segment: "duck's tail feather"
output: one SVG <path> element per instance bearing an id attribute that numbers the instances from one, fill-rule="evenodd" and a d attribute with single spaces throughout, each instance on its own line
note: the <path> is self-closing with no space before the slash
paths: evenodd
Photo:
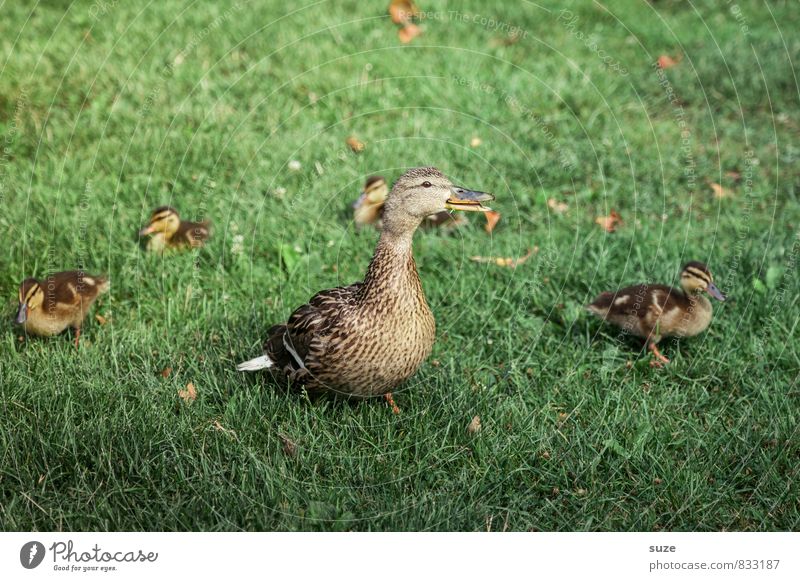
<path id="1" fill-rule="evenodd" d="M 273 367 L 274 363 L 267 355 L 262 355 L 262 356 L 243 362 L 237 365 L 237 371 L 256 371 L 268 368 Z"/>

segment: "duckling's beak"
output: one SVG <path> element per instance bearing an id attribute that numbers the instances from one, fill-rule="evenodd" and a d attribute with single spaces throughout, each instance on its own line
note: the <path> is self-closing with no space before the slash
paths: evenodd
<path id="1" fill-rule="evenodd" d="M 139 231 L 139 237 L 149 235 L 155 232 L 155 227 L 153 224 L 149 224 L 149 225 L 143 228 Z"/>
<path id="2" fill-rule="evenodd" d="M 470 190 L 459 186 L 450 186 L 451 195 L 446 202 L 445 207 L 452 210 L 474 211 L 486 212 L 492 210 L 482 205 L 481 202 L 494 200 L 495 196 L 491 194 L 483 192 Z"/>
<path id="3" fill-rule="evenodd" d="M 725 301 L 727 297 L 712 283 L 709 283 L 706 289 L 709 294 L 714 298 L 720 301 Z"/>
<path id="4" fill-rule="evenodd" d="M 28 308 L 26 303 L 20 303 L 18 312 L 15 320 L 16 324 L 22 324 L 26 322 L 27 318 L 27 310 Z"/>
<path id="5" fill-rule="evenodd" d="M 367 197 L 367 193 L 366 191 L 362 191 L 358 199 L 354 202 L 353 202 L 351 207 L 354 209 L 358 208 L 366 201 Z"/>

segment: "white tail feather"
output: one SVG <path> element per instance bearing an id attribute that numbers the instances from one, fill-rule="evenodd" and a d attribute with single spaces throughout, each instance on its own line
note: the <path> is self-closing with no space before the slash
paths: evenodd
<path id="1" fill-rule="evenodd" d="M 261 356 L 241 363 L 237 367 L 237 371 L 255 371 L 272 367 L 274 362 L 266 355 Z"/>

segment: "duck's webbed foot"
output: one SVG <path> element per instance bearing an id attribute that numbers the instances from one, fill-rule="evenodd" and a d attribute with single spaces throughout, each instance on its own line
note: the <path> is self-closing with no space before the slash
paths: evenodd
<path id="1" fill-rule="evenodd" d="M 648 345 L 648 350 L 651 351 L 653 358 L 650 362 L 650 366 L 653 367 L 662 368 L 666 364 L 670 362 L 668 358 L 662 354 L 658 348 L 656 343 L 651 341 Z"/>
<path id="2" fill-rule="evenodd" d="M 401 413 L 400 409 L 394 401 L 392 393 L 388 392 L 389 393 L 384 394 L 384 398 L 391 407 L 393 413 L 397 415 Z"/>

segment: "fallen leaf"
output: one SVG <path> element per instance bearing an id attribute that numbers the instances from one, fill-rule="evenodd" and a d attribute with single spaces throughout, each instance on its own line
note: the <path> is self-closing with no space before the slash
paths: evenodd
<path id="1" fill-rule="evenodd" d="M 419 10 L 415 3 L 411 0 L 391 0 L 388 10 L 393 23 L 398 24 L 404 24 L 409 22 L 414 17 L 419 16 Z"/>
<path id="2" fill-rule="evenodd" d="M 502 257 L 494 257 L 474 256 L 470 257 L 470 260 L 480 263 L 492 263 L 500 266 L 514 268 L 528 260 L 533 255 L 533 250 L 529 249 L 526 255 L 518 258 Z"/>
<path id="3" fill-rule="evenodd" d="M 725 171 L 725 176 L 732 179 L 733 181 L 738 182 L 741 180 L 741 173 L 735 170 Z"/>
<path id="4" fill-rule="evenodd" d="M 187 405 L 191 404 L 195 400 L 197 396 L 195 387 L 193 383 L 188 382 L 185 389 L 179 389 L 178 394 L 184 401 Z"/>
<path id="5" fill-rule="evenodd" d="M 475 415 L 470 422 L 467 427 L 467 434 L 473 435 L 479 432 L 482 429 L 480 417 L 477 415 Z"/>
<path id="6" fill-rule="evenodd" d="M 475 136 L 471 138 L 470 145 L 470 146 L 474 148 L 478 147 L 482 144 L 482 140 L 479 137 Z"/>
<path id="7" fill-rule="evenodd" d="M 173 368 L 169 366 L 166 367 L 160 371 L 160 375 L 164 378 L 167 378 L 170 374 L 172 372 Z"/>
<path id="8" fill-rule="evenodd" d="M 549 198 L 547 202 L 548 207 L 557 213 L 562 214 L 568 210 L 568 205 L 564 202 L 560 202 L 553 198 Z"/>
<path id="9" fill-rule="evenodd" d="M 288 437 L 282 434 L 278 434 L 279 437 L 282 443 L 282 448 L 284 452 L 287 456 L 294 457 L 297 455 L 297 446 L 295 442 Z"/>
<path id="10" fill-rule="evenodd" d="M 99 314 L 95 314 L 95 318 L 98 323 L 102 326 L 106 324 L 107 323 L 107 319 L 101 315 Z"/>
<path id="11" fill-rule="evenodd" d="M 488 211 L 483 213 L 486 219 L 486 223 L 484 226 L 484 230 L 488 233 L 492 233 L 497 224 L 502 216 L 498 211 Z"/>
<path id="12" fill-rule="evenodd" d="M 667 69 L 676 66 L 680 62 L 680 58 L 675 59 L 667 55 L 659 55 L 657 62 L 658 67 L 662 69 Z"/>
<path id="13" fill-rule="evenodd" d="M 399 39 L 402 43 L 406 44 L 422 33 L 422 31 L 420 27 L 414 24 L 408 24 L 401 28 L 398 32 Z"/>
<path id="14" fill-rule="evenodd" d="M 610 233 L 613 233 L 617 228 L 617 227 L 623 223 L 621 217 L 617 212 L 612 209 L 608 216 L 599 216 L 595 219 L 595 223 L 599 225 L 605 230 Z"/>
<path id="15" fill-rule="evenodd" d="M 713 194 L 715 198 L 720 199 L 726 198 L 731 196 L 731 192 L 727 189 L 722 187 L 721 185 L 717 183 L 712 182 L 709 184 L 712 190 Z"/>
<path id="16" fill-rule="evenodd" d="M 359 153 L 365 150 L 365 144 L 358 139 L 354 136 L 351 136 L 346 139 L 346 143 L 354 153 Z"/>
<path id="17" fill-rule="evenodd" d="M 215 419 L 212 423 L 213 428 L 217 431 L 230 435 L 234 437 L 236 436 L 236 432 L 234 430 L 226 428 L 217 420 Z"/>

